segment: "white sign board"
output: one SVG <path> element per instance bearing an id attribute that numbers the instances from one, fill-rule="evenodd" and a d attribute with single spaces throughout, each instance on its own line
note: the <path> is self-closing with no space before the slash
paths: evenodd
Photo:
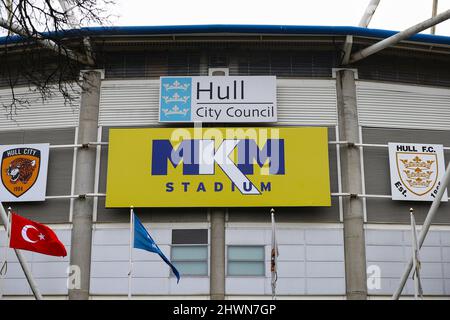
<path id="1" fill-rule="evenodd" d="M 24 145 L 0 145 L 1 173 L 0 196 L 0 201 L 5 202 L 20 202 L 41 201 L 45 201 L 47 178 L 49 151 L 49 144 L 28 144 Z"/>
<path id="2" fill-rule="evenodd" d="M 276 80 L 276 76 L 238 76 L 234 77 L 224 76 L 200 76 L 196 77 L 160 77 L 160 95 L 159 122 L 215 122 L 220 123 L 277 122 Z"/>
<path id="3" fill-rule="evenodd" d="M 445 165 L 442 145 L 428 144 L 389 143 L 389 152 L 392 199 L 395 200 L 432 201 L 434 200 L 439 188 L 441 180 L 445 172 Z M 447 192 L 446 190 L 441 201 L 447 201 Z"/>

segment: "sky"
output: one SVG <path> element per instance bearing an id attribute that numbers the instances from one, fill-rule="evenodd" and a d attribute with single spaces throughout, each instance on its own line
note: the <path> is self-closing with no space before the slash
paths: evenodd
<path id="1" fill-rule="evenodd" d="M 370 0 L 221 0 L 167 0 L 163 1 L 141 0 L 115 0 L 116 4 L 111 11 L 115 16 L 111 21 L 113 25 L 122 26 L 161 25 L 189 25 L 212 24 L 264 24 L 287 25 L 318 25 L 341 26 L 357 26 Z M 431 17 L 432 5 L 432 0 L 381 0 L 369 26 L 371 28 L 394 30 L 400 31 Z M 450 19 L 436 26 L 436 34 L 450 36 Z M 438 0 L 438 13 L 450 9 L 450 0 Z M 429 33 L 428 29 L 422 33 Z"/>

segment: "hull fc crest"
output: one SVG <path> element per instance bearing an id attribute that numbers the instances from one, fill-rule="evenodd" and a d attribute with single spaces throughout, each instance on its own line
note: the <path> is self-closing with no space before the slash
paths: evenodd
<path id="1" fill-rule="evenodd" d="M 389 156 L 391 180 L 391 191 L 393 200 L 418 201 L 432 201 L 436 198 L 445 169 L 444 154 L 442 145 L 432 144 L 396 143 L 389 143 Z M 445 190 L 442 201 L 447 201 L 447 194 Z"/>
<path id="2" fill-rule="evenodd" d="M 438 174 L 438 159 L 436 154 L 428 154 L 424 153 L 422 154 L 414 153 L 396 152 L 397 160 L 397 168 L 399 176 L 404 186 L 412 193 L 419 196 L 423 196 L 432 190 L 436 185 Z"/>

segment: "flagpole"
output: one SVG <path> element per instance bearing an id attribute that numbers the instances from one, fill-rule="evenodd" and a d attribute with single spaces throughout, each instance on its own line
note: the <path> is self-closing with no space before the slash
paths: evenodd
<path id="1" fill-rule="evenodd" d="M 416 272 L 417 270 L 416 248 L 415 233 L 414 216 L 413 212 L 413 208 L 410 208 L 410 212 L 411 230 L 411 239 L 412 247 L 413 267 L 413 271 L 414 291 L 414 296 L 417 301 L 418 298 L 418 280 Z"/>
<path id="2" fill-rule="evenodd" d="M 411 238 L 412 243 L 413 265 L 413 269 L 414 291 L 414 296 L 416 300 L 419 298 L 419 294 L 422 298 L 420 279 L 420 267 L 419 247 L 417 239 L 417 233 L 415 220 L 413 210 L 414 212 L 413 208 L 410 208 L 411 226 L 411 233 L 412 231 Z"/>
<path id="3" fill-rule="evenodd" d="M 23 270 L 34 296 L 37 300 L 41 300 L 43 299 L 41 294 L 33 277 L 26 261 L 21 251 L 17 249 L 14 249 L 15 252 L 19 262 Z M 9 232 L 9 222 L 7 214 L 0 200 L 0 215 L 5 228 L 7 228 L 7 235 Z"/>
<path id="4" fill-rule="evenodd" d="M 133 252 L 134 232 L 134 214 L 133 205 L 130 209 L 130 231 L 129 252 L 129 263 L 128 284 L 128 299 L 131 299 L 132 295 L 132 279 L 133 259 Z"/>
<path id="5" fill-rule="evenodd" d="M 3 255 L 4 259 L 2 263 L 0 266 L 0 299 L 4 298 L 3 297 L 3 293 L 4 287 L 3 285 L 4 281 L 5 276 L 6 278 L 7 266 L 7 253 L 9 245 L 8 246 L 9 243 L 10 215 L 11 208 L 9 206 L 8 210 L 8 214 L 7 219 L 8 217 L 8 223 L 5 227 L 5 246 Z"/>
<path id="6" fill-rule="evenodd" d="M 271 278 L 272 296 L 272 300 L 276 300 L 276 293 L 277 271 L 277 264 L 278 248 L 276 238 L 276 232 L 275 219 L 274 215 L 275 211 L 272 207 L 271 212 L 271 224 L 272 228 L 271 259 Z"/>

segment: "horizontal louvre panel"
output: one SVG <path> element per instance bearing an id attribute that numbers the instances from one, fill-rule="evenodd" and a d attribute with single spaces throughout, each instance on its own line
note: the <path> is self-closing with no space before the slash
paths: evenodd
<path id="1" fill-rule="evenodd" d="M 103 82 L 101 91 L 99 125 L 104 126 L 158 125 L 159 89 L 159 80 L 112 80 Z M 285 79 L 277 81 L 278 119 L 278 124 L 283 125 L 336 125 L 336 93 L 334 80 L 289 80 Z"/>
<path id="2" fill-rule="evenodd" d="M 277 96 L 278 104 L 278 124 L 299 125 L 336 125 L 337 120 L 336 107 L 336 89 L 334 80 L 278 80 Z"/>
<path id="3" fill-rule="evenodd" d="M 99 126 L 143 125 L 158 124 L 159 90 L 159 80 L 118 80 L 116 81 L 103 81 L 101 90 L 100 103 Z"/>
<path id="4" fill-rule="evenodd" d="M 8 110 L 4 107 L 0 111 L 0 131 L 24 129 L 59 128 L 75 127 L 78 126 L 79 110 L 79 94 L 74 94 L 75 100 L 70 103 L 65 104 L 64 97 L 59 92 L 45 101 L 42 101 L 40 94 L 37 92 L 32 92 L 27 88 L 15 88 L 15 94 L 17 98 L 29 101 L 29 105 L 19 106 L 15 114 L 13 111 L 12 120 Z M 0 106 L 6 106 L 11 104 L 12 95 L 9 89 L 2 89 L 0 92 Z"/>
<path id="5" fill-rule="evenodd" d="M 431 88 L 427 87 L 402 85 L 382 83 L 376 83 L 357 81 L 357 95 L 359 118 L 359 122 L 361 126 L 421 129 L 450 130 L 450 89 Z"/>

